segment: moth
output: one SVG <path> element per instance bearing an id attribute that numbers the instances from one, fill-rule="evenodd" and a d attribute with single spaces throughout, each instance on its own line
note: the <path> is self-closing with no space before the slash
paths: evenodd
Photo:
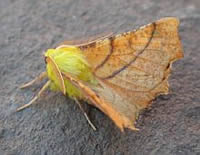
<path id="1" fill-rule="evenodd" d="M 53 49 L 48 49 L 44 55 L 46 66 L 46 71 L 42 73 L 32 81 L 22 86 L 21 88 L 27 87 L 45 78 L 49 79 L 36 96 L 27 104 L 17 109 L 19 111 L 29 106 L 36 101 L 47 88 L 49 88 L 54 91 L 60 91 L 64 94 L 75 100 L 83 111 L 83 110 L 80 100 L 83 100 L 96 107 L 106 114 L 123 132 L 125 127 L 134 130 L 139 130 L 135 127 L 135 123 L 141 110 L 149 106 L 152 100 L 159 95 L 168 93 L 168 78 L 170 74 L 172 63 L 177 60 L 183 57 L 183 52 L 178 32 L 179 20 L 173 17 L 166 17 L 135 30 L 117 35 L 113 35 L 85 42 L 65 42 Z M 89 119 L 86 113 L 84 112 L 85 116 L 93 129 L 96 129 Z"/>

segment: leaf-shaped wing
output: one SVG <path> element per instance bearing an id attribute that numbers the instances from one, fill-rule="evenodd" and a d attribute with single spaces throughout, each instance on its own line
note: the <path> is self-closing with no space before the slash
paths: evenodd
<path id="1" fill-rule="evenodd" d="M 134 123 L 140 110 L 146 107 L 150 102 L 153 99 L 159 94 L 168 93 L 168 82 L 167 80 L 169 75 L 172 62 L 184 56 L 178 34 L 178 29 L 179 21 L 175 18 L 164 18 L 160 20 L 140 28 L 134 31 L 110 37 L 106 39 L 86 44 L 80 47 L 87 60 L 91 66 L 96 77 L 99 79 L 101 86 L 94 90 L 96 93 L 107 105 L 100 109 L 110 117 L 120 129 L 127 128 L 135 129 L 134 127 Z M 112 112 L 115 111 L 115 114 Z"/>

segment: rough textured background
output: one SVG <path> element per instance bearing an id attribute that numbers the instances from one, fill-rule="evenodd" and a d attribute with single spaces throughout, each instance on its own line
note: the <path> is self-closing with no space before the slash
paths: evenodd
<path id="1" fill-rule="evenodd" d="M 92 0 L 1 0 L 0 3 L 0 155 L 23 155 L 27 154 L 34 155 L 50 155 L 57 154 L 61 155 L 68 154 L 72 155 L 87 154 L 142 154 L 155 155 L 166 154 L 187 155 L 200 154 L 200 50 L 199 46 L 200 42 L 200 0 L 128 0 Z M 15 113 L 15 109 L 31 100 L 31 99 L 41 85 L 37 85 L 31 88 L 24 90 L 17 89 L 19 85 L 32 79 L 46 68 L 42 56 L 43 51 L 54 46 L 63 40 L 84 37 L 102 32 L 122 32 L 148 23 L 165 16 L 177 16 L 181 19 L 180 32 L 185 53 L 185 58 L 177 62 L 173 66 L 173 73 L 170 79 L 171 88 L 169 95 L 159 97 L 153 102 L 152 107 L 143 112 L 138 121 L 137 126 L 141 130 L 138 132 L 134 132 L 127 130 L 123 133 L 102 113 L 98 110 L 94 108 L 90 108 L 90 116 L 99 131 L 94 132 L 89 126 L 79 108 L 72 101 L 58 93 L 48 92 L 38 103 L 27 109 L 19 113 Z"/>

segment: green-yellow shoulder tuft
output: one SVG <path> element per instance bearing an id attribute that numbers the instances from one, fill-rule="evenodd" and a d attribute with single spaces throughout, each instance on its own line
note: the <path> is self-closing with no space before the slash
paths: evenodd
<path id="1" fill-rule="evenodd" d="M 80 49 L 76 47 L 72 46 L 55 49 L 48 49 L 45 54 L 45 56 L 48 56 L 52 58 L 58 67 L 60 71 L 60 72 L 67 73 L 68 73 L 78 79 L 85 82 L 89 85 L 93 86 L 97 85 L 97 81 L 96 81 L 94 76 L 89 65 L 86 60 Z M 64 83 L 65 85 L 66 91 L 69 97 L 76 97 L 80 99 L 84 97 L 78 89 L 74 86 L 68 80 L 64 79 Z M 54 72 L 52 68 L 47 64 L 46 68 L 47 70 L 48 76 L 51 81 L 51 89 L 54 90 L 59 90 L 58 81 L 59 79 L 52 73 Z"/>

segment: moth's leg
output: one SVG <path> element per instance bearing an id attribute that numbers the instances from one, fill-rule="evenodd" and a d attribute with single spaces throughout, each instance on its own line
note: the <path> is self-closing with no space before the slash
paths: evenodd
<path id="1" fill-rule="evenodd" d="M 75 102 L 79 105 L 79 107 L 84 114 L 85 117 L 89 124 L 92 128 L 92 129 L 96 131 L 96 128 L 90 120 L 87 114 L 83 108 L 81 104 L 77 98 L 74 98 Z"/>
<path id="2" fill-rule="evenodd" d="M 42 72 L 41 74 L 31 81 L 27 83 L 22 85 L 22 86 L 19 87 L 22 89 L 28 87 L 32 85 L 36 82 L 41 81 L 45 78 L 47 77 L 47 73 L 46 72 Z"/>
<path id="3" fill-rule="evenodd" d="M 28 107 L 34 103 L 41 95 L 49 86 L 50 85 L 50 81 L 47 81 L 45 84 L 38 93 L 29 103 L 22 106 L 18 108 L 17 107 L 17 111 L 20 111 Z"/>

